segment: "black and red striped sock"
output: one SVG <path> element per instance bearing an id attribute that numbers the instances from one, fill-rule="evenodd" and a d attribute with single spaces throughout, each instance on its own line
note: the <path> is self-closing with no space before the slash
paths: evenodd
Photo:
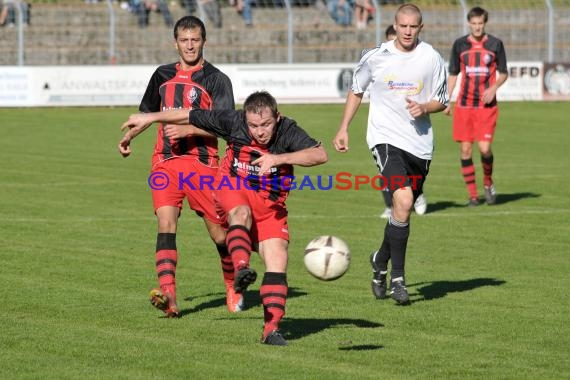
<path id="1" fill-rule="evenodd" d="M 494 156 L 492 154 L 488 157 L 481 156 L 481 160 L 483 169 L 484 177 L 483 176 L 484 186 L 486 187 L 490 187 L 493 183 L 492 179 L 493 167 Z"/>
<path id="2" fill-rule="evenodd" d="M 286 273 L 270 272 L 266 272 L 260 287 L 260 295 L 264 310 L 264 327 L 263 336 L 265 337 L 274 330 L 278 329 L 279 323 L 285 314 L 285 309 L 288 287 Z"/>
<path id="3" fill-rule="evenodd" d="M 475 167 L 471 158 L 469 159 L 461 159 L 461 167 L 462 175 L 471 199 L 478 198 L 478 196 L 476 184 Z"/>
<path id="4" fill-rule="evenodd" d="M 216 247 L 219 254 L 224 282 L 226 284 L 233 284 L 235 276 L 233 263 L 231 256 L 228 251 L 227 245 L 216 244 Z"/>
<path id="5" fill-rule="evenodd" d="M 174 233 L 157 233 L 157 239 L 155 259 L 156 271 L 160 287 L 174 295 L 176 292 L 176 282 L 175 277 L 177 261 L 176 234 Z"/>
<path id="6" fill-rule="evenodd" d="M 251 238 L 249 234 L 249 229 L 242 225 L 231 225 L 227 231 L 226 242 L 227 248 L 232 260 L 235 271 L 237 271 L 245 267 L 249 267 L 251 251 L 252 247 Z"/>

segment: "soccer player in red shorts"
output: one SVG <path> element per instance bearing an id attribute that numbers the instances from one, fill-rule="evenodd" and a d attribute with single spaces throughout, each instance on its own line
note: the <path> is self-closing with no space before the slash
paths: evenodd
<path id="1" fill-rule="evenodd" d="M 195 186 L 178 182 L 190 176 L 196 182 L 200 177 L 209 176 L 215 179 L 218 169 L 218 152 L 217 139 L 209 134 L 197 135 L 177 140 L 169 139 L 164 133 L 165 123 L 158 127 L 157 139 L 152 159 L 152 172 L 148 180 L 151 188 L 155 213 L 158 220 L 158 231 L 155 258 L 159 287 L 151 291 L 151 303 L 170 317 L 178 317 L 180 313 L 176 301 L 176 269 L 178 257 L 176 242 L 176 230 L 184 199 L 186 198 L 192 210 L 202 217 L 209 233 L 217 248 L 220 258 L 226 290 L 226 303 L 230 312 L 241 311 L 244 298 L 233 290 L 234 268 L 225 243 L 225 230 L 216 214 L 211 191 L 202 191 Z M 155 112 L 166 109 L 235 109 L 231 79 L 203 58 L 203 49 L 206 42 L 206 29 L 201 20 L 193 16 L 185 16 L 179 20 L 174 27 L 175 46 L 179 54 L 179 62 L 159 66 L 151 77 L 139 108 L 141 112 Z M 151 124 L 129 129 L 119 144 L 119 151 L 125 157 L 130 154 L 130 141 Z"/>
<path id="2" fill-rule="evenodd" d="M 290 189 L 289 181 L 293 174 L 293 165 L 314 166 L 327 162 L 327 154 L 321 144 L 312 138 L 291 119 L 280 115 L 275 99 L 268 92 L 255 92 L 246 99 L 242 111 L 224 110 L 205 111 L 199 110 L 186 111 L 178 110 L 156 113 L 131 115 L 124 127 L 137 127 L 155 122 L 174 124 L 188 123 L 192 125 L 168 125 L 165 129 L 165 134 L 172 139 L 184 138 L 202 129 L 226 140 L 228 146 L 219 174 L 218 180 L 213 187 L 217 203 L 228 226 L 226 242 L 236 271 L 234 286 L 236 292 L 242 293 L 256 280 L 257 274 L 249 265 L 252 250 L 257 250 L 266 268 L 260 288 L 260 294 L 264 310 L 264 327 L 261 340 L 264 344 L 284 346 L 288 344 L 279 330 L 279 323 L 284 315 L 288 286 L 286 274 L 287 269 L 289 232 L 287 225 L 287 211 L 285 202 Z"/>
<path id="3" fill-rule="evenodd" d="M 494 36 L 485 32 L 485 26 L 488 20 L 488 12 L 480 7 L 474 7 L 469 11 L 467 18 L 470 31 L 468 35 L 459 38 L 454 42 L 449 63 L 448 92 L 452 94 L 457 82 L 457 77 L 461 72 L 462 78 L 454 109 L 453 124 L 453 138 L 460 143 L 461 170 L 469 195 L 468 206 L 475 206 L 479 204 L 478 193 L 476 183 L 475 168 L 472 158 L 472 150 L 473 142 L 477 141 L 481 157 L 485 197 L 487 204 L 496 204 L 496 192 L 492 177 L 494 156 L 491 149 L 491 145 L 494 135 L 498 114 L 496 95 L 497 90 L 508 78 L 506 55 L 502 41 Z M 448 115 L 452 113 L 449 105 L 444 112 Z"/>

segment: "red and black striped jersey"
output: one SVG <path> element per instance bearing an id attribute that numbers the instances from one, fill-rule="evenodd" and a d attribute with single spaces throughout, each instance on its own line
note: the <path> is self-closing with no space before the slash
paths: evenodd
<path id="1" fill-rule="evenodd" d="M 264 154 L 280 154 L 294 152 L 321 145 L 320 143 L 311 137 L 293 120 L 282 116 L 275 127 L 274 135 L 270 143 L 266 146 L 259 146 L 252 137 L 249 131 L 244 110 L 225 110 L 205 111 L 197 110 L 190 112 L 189 123 L 210 132 L 227 141 L 227 147 L 220 171 L 221 177 L 238 177 L 242 180 L 247 182 L 250 190 L 257 190 L 262 197 L 275 201 L 284 202 L 288 195 L 294 170 L 292 165 L 282 165 L 271 169 L 270 173 L 259 176 L 260 167 L 251 163 Z"/>
<path id="2" fill-rule="evenodd" d="M 469 35 L 458 38 L 453 45 L 449 65 L 449 75 L 455 75 L 462 74 L 461 83 L 456 101 L 456 105 L 461 107 L 480 108 L 496 106 L 496 98 L 490 104 L 485 104 L 481 100 L 484 90 L 494 84 L 497 78 L 497 72 L 502 73 L 507 73 L 507 63 L 505 50 L 502 41 L 492 35 L 486 34 L 481 41 L 477 41 Z"/>
<path id="3" fill-rule="evenodd" d="M 152 75 L 139 107 L 140 112 L 155 112 L 172 109 L 235 109 L 232 84 L 228 76 L 206 61 L 202 66 L 193 70 L 181 70 L 179 62 L 159 66 Z M 208 163 L 212 157 L 218 158 L 218 147 L 216 138 L 190 137 L 184 139 L 172 140 L 165 137 L 163 133 L 163 124 L 159 124 L 157 129 L 158 133 L 152 160 L 152 164 L 180 156 L 191 155 L 198 156 L 201 162 Z"/>

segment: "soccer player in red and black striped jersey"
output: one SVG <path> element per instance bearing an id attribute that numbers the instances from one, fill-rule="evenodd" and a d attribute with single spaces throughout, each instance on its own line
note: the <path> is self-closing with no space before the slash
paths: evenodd
<path id="1" fill-rule="evenodd" d="M 265 271 L 260 290 L 264 313 L 264 326 L 261 342 L 271 345 L 286 345 L 287 342 L 279 331 L 279 323 L 284 315 L 288 286 L 286 274 L 287 267 L 289 234 L 287 222 L 287 210 L 285 202 L 291 186 L 290 181 L 293 174 L 293 165 L 314 166 L 327 162 L 327 153 L 319 142 L 313 139 L 291 119 L 280 115 L 275 99 L 268 92 L 256 92 L 247 97 L 242 111 L 224 110 L 197 110 L 187 111 L 179 110 L 157 113 L 131 115 L 123 127 L 137 127 L 154 122 L 178 124 L 188 123 L 192 125 L 168 125 L 165 129 L 165 134 L 172 139 L 182 139 L 194 134 L 201 129 L 210 132 L 227 141 L 226 154 L 217 180 L 213 187 L 216 201 L 220 214 L 229 226 L 226 240 L 236 271 L 234 286 L 236 291 L 243 292 L 256 280 L 257 274 L 249 265 L 251 250 L 257 250 L 265 265 Z"/>
<path id="2" fill-rule="evenodd" d="M 151 290 L 151 303 L 170 317 L 179 317 L 179 311 L 176 301 L 176 282 L 175 278 L 178 255 L 176 243 L 176 230 L 184 199 L 187 198 L 189 205 L 203 219 L 220 256 L 227 297 L 227 306 L 230 312 L 240 311 L 243 306 L 243 297 L 233 290 L 234 270 L 225 242 L 225 231 L 215 211 L 212 192 L 192 190 L 179 186 L 179 173 L 193 173 L 215 176 L 218 170 L 218 150 L 217 139 L 211 135 L 193 136 L 177 140 L 171 139 L 163 133 L 166 124 L 159 124 L 152 160 L 152 171 L 149 181 L 151 185 L 154 208 L 158 221 L 158 231 L 155 257 L 159 288 Z M 152 75 L 138 110 L 144 113 L 173 109 L 235 109 L 232 84 L 228 76 L 204 59 L 203 50 L 206 43 L 206 30 L 202 20 L 193 16 L 185 16 L 179 20 L 174 27 L 175 46 L 179 55 L 179 62 L 159 66 Z M 119 150 L 126 158 L 130 153 L 130 141 L 147 128 L 150 124 L 139 128 L 129 129 L 119 144 Z M 151 179 L 157 177 L 168 186 L 152 186 Z"/>
<path id="3" fill-rule="evenodd" d="M 478 193 L 475 178 L 475 166 L 472 159 L 472 149 L 474 141 L 477 141 L 481 157 L 485 198 L 487 204 L 496 204 L 496 192 L 492 177 L 493 167 L 493 154 L 491 148 L 491 144 L 493 140 L 498 116 L 498 109 L 496 95 L 497 90 L 508 78 L 506 54 L 502 41 L 496 37 L 485 32 L 485 26 L 488 20 L 488 12 L 480 7 L 474 7 L 469 11 L 467 18 L 470 31 L 468 35 L 458 38 L 453 45 L 449 65 L 448 91 L 452 94 L 460 72 L 462 76 L 453 114 L 453 139 L 460 143 L 460 153 L 462 174 L 469 193 L 469 201 L 468 206 L 475 206 L 479 204 Z M 444 112 L 449 115 L 452 111 L 449 105 Z"/>

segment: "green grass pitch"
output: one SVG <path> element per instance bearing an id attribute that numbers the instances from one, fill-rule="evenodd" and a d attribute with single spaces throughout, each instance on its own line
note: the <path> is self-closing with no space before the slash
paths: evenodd
<path id="1" fill-rule="evenodd" d="M 133 155 L 125 160 L 117 152 L 121 124 L 135 108 L 1 109 L 2 135 L 0 142 L 0 277 L 2 285 L 0 350 L 2 379 L 153 379 L 174 378 L 197 379 L 538 379 L 570 379 L 569 283 L 570 215 L 567 103 L 520 103 L 503 103 L 494 148 L 498 205 L 464 208 L 468 196 L 460 174 L 458 145 L 451 141 L 451 118 L 434 114 L 436 149 L 425 190 L 429 204 L 426 216 L 412 216 L 407 262 L 407 278 L 412 305 L 398 308 L 392 300 L 376 301 L 370 290 L 369 253 L 379 245 L 385 222 L 378 217 L 383 207 L 380 194 L 370 187 L 347 191 L 293 191 L 288 200 L 291 237 L 287 312 L 281 327 L 290 344 L 287 348 L 261 346 L 262 308 L 258 297 L 259 281 L 247 291 L 248 309 L 241 314 L 227 314 L 218 257 L 201 221 L 185 205 L 179 229 L 178 295 L 183 319 L 166 320 L 147 302 L 148 291 L 155 286 L 154 255 L 156 227 L 147 180 L 155 132 L 151 129 L 133 142 Z M 331 142 L 342 114 L 342 105 L 283 105 L 280 110 L 325 143 L 330 158 L 325 166 L 297 169 L 296 175 L 328 175 L 342 171 L 371 176 L 377 173 L 364 140 L 367 106 L 363 106 L 351 127 L 350 153 L 334 153 Z M 343 278 L 323 283 L 311 277 L 302 266 L 303 248 L 310 239 L 323 234 L 334 234 L 346 240 L 352 252 L 351 268 Z M 252 266 L 263 273 L 259 257 L 253 254 Z M 479 158 L 475 156 L 479 187 L 482 173 Z"/>

